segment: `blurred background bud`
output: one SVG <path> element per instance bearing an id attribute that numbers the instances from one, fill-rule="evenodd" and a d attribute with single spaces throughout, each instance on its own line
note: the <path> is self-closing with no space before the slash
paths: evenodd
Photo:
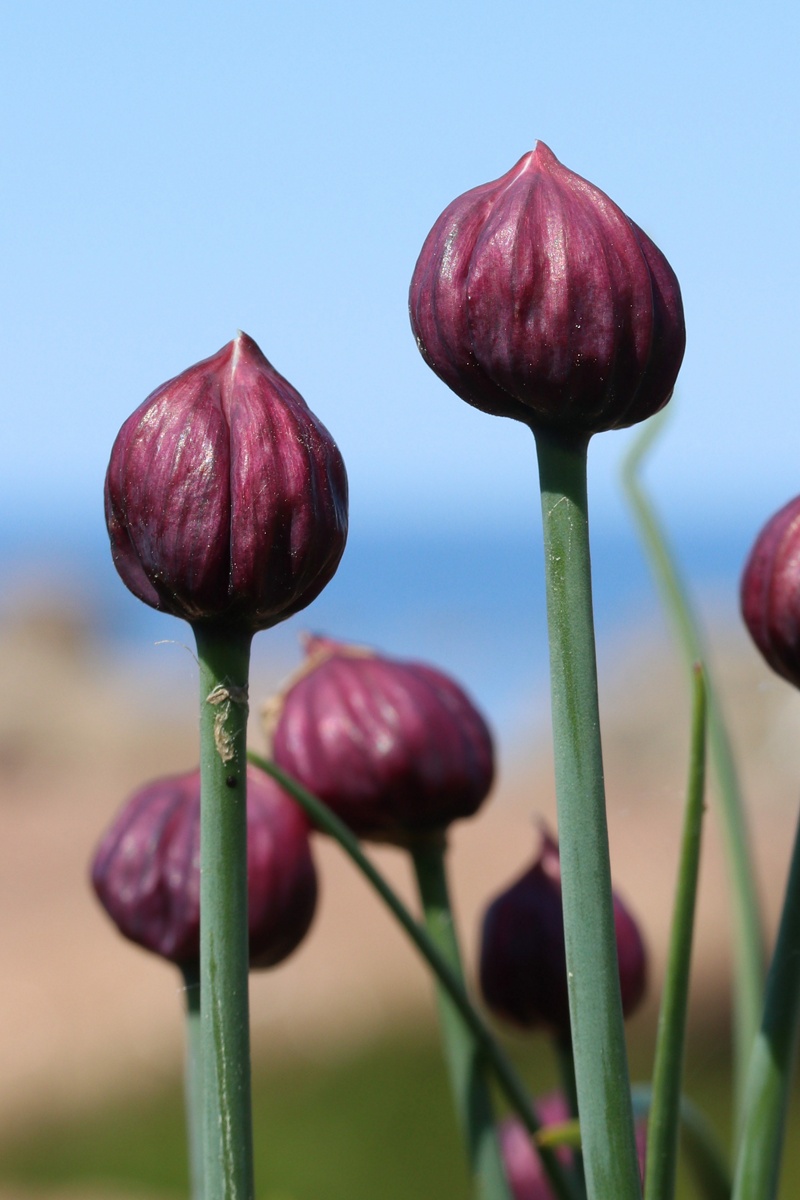
<path id="1" fill-rule="evenodd" d="M 500 1124 L 501 1151 L 514 1200 L 555 1200 L 555 1196 L 529 1132 L 517 1117 L 509 1117 Z M 543 1129 L 570 1121 L 571 1115 L 563 1092 L 552 1092 L 536 1100 L 534 1107 Z M 644 1176 L 646 1148 L 646 1122 L 638 1122 L 636 1126 L 636 1141 L 641 1174 Z M 561 1147 L 556 1151 L 564 1166 L 569 1165 L 573 1157 L 572 1149 Z"/>
<path id="2" fill-rule="evenodd" d="M 767 662 L 775 671 L 796 687 L 800 687 L 800 497 L 796 497 L 777 512 L 767 523 L 758 535 L 745 567 L 741 583 L 741 608 L 745 623 L 756 645 Z"/>
<path id="3" fill-rule="evenodd" d="M 464 691 L 450 677 L 424 664 L 389 659 L 363 648 L 313 636 L 306 641 L 307 657 L 297 680 L 265 708 L 265 726 L 275 762 L 327 804 L 358 836 L 406 844 L 416 836 L 444 829 L 452 820 L 473 815 L 488 795 L 494 775 L 493 744 L 487 724 Z"/>
<path id="4" fill-rule="evenodd" d="M 479 970 L 481 990 L 486 1003 L 495 1015 L 525 1029 L 544 1027 L 567 1037 L 570 1027 L 558 843 L 543 828 L 539 852 L 532 866 L 488 906 L 483 919 Z M 628 1017 L 642 1000 L 646 988 L 647 962 L 645 946 L 636 922 L 615 894 L 614 912 L 623 1012 Z"/>
<path id="5" fill-rule="evenodd" d="M 179 965 L 199 959 L 200 881 L 200 775 L 198 771 L 157 780 L 136 792 L 119 813 L 99 845 L 91 865 L 91 882 L 103 907 L 125 937 Z M 310 927 L 317 901 L 317 879 L 309 845 L 308 824 L 301 810 L 272 779 L 253 767 L 247 767 L 248 894 L 250 962 L 252 967 L 270 967 L 280 962 L 297 947 Z"/>

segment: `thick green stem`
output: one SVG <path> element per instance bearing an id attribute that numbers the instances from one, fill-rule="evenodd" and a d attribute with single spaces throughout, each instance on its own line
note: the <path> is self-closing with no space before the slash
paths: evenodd
<path id="1" fill-rule="evenodd" d="M 701 836 L 704 805 L 706 722 L 706 696 L 702 669 L 698 666 L 695 673 L 691 752 L 687 796 L 678 879 L 665 981 L 660 1008 L 653 1080 L 653 1098 L 648 1127 L 645 1200 L 673 1200 L 675 1192 L 682 1075 L 690 973 L 690 965 L 700 858 Z"/>
<path id="2" fill-rule="evenodd" d="M 202 1065 L 202 1045 L 199 962 L 195 960 L 181 965 L 184 987 L 185 1005 L 186 1057 L 184 1076 L 184 1088 L 191 1188 L 191 1200 L 204 1200 L 204 1170 L 203 1133 L 205 1116 Z"/>
<path id="3" fill-rule="evenodd" d="M 732 895 L 733 945 L 736 984 L 734 992 L 734 1068 L 735 1126 L 740 1124 L 748 1065 L 760 1019 L 763 993 L 765 952 L 759 902 L 744 810 L 744 803 L 733 751 L 712 675 L 706 666 L 709 752 L 716 778 L 720 807 L 721 826 Z M 638 477 L 642 462 L 662 428 L 667 414 L 662 413 L 646 423 L 623 464 L 623 482 L 662 601 L 674 625 L 677 639 L 689 667 L 696 662 L 707 662 L 700 625 L 657 516 Z"/>
<path id="4" fill-rule="evenodd" d="M 527 1090 L 511 1063 L 492 1035 L 481 1015 L 471 1002 L 461 981 L 428 933 L 414 918 L 383 876 L 363 852 L 355 835 L 326 805 L 272 762 L 251 751 L 248 756 L 251 762 L 276 780 L 300 805 L 319 828 L 337 841 L 371 885 L 418 950 L 449 995 L 483 1051 L 505 1096 L 531 1134 L 537 1134 L 541 1128 L 533 1109 Z M 568 1177 L 553 1151 L 547 1147 L 542 1147 L 540 1154 L 557 1200 L 575 1200 L 575 1192 Z"/>
<path id="5" fill-rule="evenodd" d="M 205 1096 L 205 1200 L 253 1200 L 253 1186 L 248 983 L 246 744 L 248 670 L 251 636 L 197 624 L 195 628 L 200 671 L 201 826 L 201 1018 Z"/>
<path id="6" fill-rule="evenodd" d="M 540 431 L 536 433 L 543 515 L 555 775 L 570 1013 L 584 1163 L 589 1200 L 640 1200 L 641 1192 L 633 1122 L 617 960 L 600 733 L 591 585 L 586 480 L 586 440 L 562 441 Z"/>
<path id="7" fill-rule="evenodd" d="M 735 1177 L 733 1200 L 774 1200 L 777 1192 L 786 1118 L 800 1029 L 800 824 L 798 824 L 786 892 L 774 955 L 767 978 L 764 1013 L 753 1051 L 747 1081 L 744 1112 Z"/>
<path id="8" fill-rule="evenodd" d="M 486 1057 L 474 1034 L 446 990 L 437 982 L 437 998 L 443 1043 L 458 1120 L 475 1186 L 475 1194 L 483 1200 L 512 1200 L 505 1173 L 486 1075 Z M 444 835 L 414 841 L 412 855 L 426 927 L 429 935 L 464 986 L 463 970 L 446 877 Z"/>

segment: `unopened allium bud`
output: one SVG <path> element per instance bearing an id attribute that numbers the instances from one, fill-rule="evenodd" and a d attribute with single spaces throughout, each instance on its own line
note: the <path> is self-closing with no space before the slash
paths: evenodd
<path id="1" fill-rule="evenodd" d="M 296 682 L 264 711 L 275 763 L 321 799 L 359 836 L 407 844 L 415 836 L 441 830 L 455 819 L 472 815 L 485 799 L 493 779 L 493 745 L 487 725 L 467 695 L 453 680 L 428 665 L 390 659 L 361 648 L 313 637 L 307 641 L 307 659 Z"/>
<path id="2" fill-rule="evenodd" d="M 530 1134 L 518 1117 L 508 1117 L 499 1127 L 500 1145 L 507 1176 L 514 1200 L 555 1200 L 555 1194 L 552 1189 L 538 1153 L 532 1142 Z M 563 1093 L 554 1092 L 536 1100 L 534 1107 L 538 1118 L 543 1128 L 563 1124 L 570 1120 L 569 1106 Z M 644 1177 L 647 1133 L 646 1122 L 641 1121 L 636 1124 L 635 1135 L 640 1171 Z M 563 1165 L 568 1167 L 573 1157 L 573 1151 L 566 1147 L 559 1147 L 556 1152 Z"/>
<path id="3" fill-rule="evenodd" d="M 523 1028 L 546 1027 L 565 1037 L 570 1028 L 559 853 L 557 843 L 543 830 L 540 851 L 532 867 L 489 905 L 484 916 L 480 952 L 480 985 L 486 1003 L 495 1014 Z M 638 926 L 616 894 L 613 903 L 623 1014 L 630 1015 L 642 1000 L 646 984 L 646 952 Z"/>
<path id="4" fill-rule="evenodd" d="M 141 601 L 192 622 L 220 621 L 254 632 L 273 625 L 309 604 L 333 576 L 344 548 L 347 528 L 347 485 L 343 462 L 334 441 L 294 388 L 274 370 L 254 341 L 241 332 L 231 343 L 154 391 L 123 425 L 113 447 L 106 479 L 106 515 L 115 565 L 124 582 Z"/>
<path id="5" fill-rule="evenodd" d="M 541 141 L 504 176 L 459 196 L 439 217 L 423 246 L 410 287 L 410 312 L 413 331 L 425 361 L 459 396 L 484 412 L 516 418 L 534 427 L 583 436 L 636 423 L 658 411 L 669 400 L 684 353 L 685 335 L 681 296 L 676 276 L 657 247 L 604 193 L 562 165 Z"/>
<path id="6" fill-rule="evenodd" d="M 125 805 L 101 841 L 92 862 L 91 879 L 99 900 L 124 936 L 176 964 L 190 963 L 199 959 L 200 885 L 200 773 L 193 771 L 183 775 L 160 779 L 140 789 Z M 308 824 L 303 812 L 270 777 L 252 767 L 247 769 L 248 902 L 250 962 L 252 967 L 269 967 L 283 960 L 299 945 L 311 924 L 317 900 L 317 879 L 309 845 Z"/>
<path id="7" fill-rule="evenodd" d="M 770 666 L 796 687 L 800 687 L 800 496 L 788 503 L 769 520 L 758 536 L 744 570 L 741 587 L 741 604 L 744 621 L 756 645 Z"/>

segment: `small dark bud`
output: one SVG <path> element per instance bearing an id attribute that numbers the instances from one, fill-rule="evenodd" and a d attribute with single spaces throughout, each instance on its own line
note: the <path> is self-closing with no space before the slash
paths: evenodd
<path id="1" fill-rule="evenodd" d="M 506 176 L 461 195 L 439 216 L 422 249 L 410 286 L 410 322 L 424 360 L 461 398 L 486 412 L 515 418 L 533 427 L 582 436 L 638 423 L 662 408 L 671 396 L 684 351 L 685 333 L 680 287 L 671 268 L 657 247 L 604 193 L 562 165 L 541 141 Z"/>
<path id="2" fill-rule="evenodd" d="M 769 665 L 780 675 L 796 687 L 800 687 L 800 496 L 788 503 L 769 520 L 758 536 L 744 570 L 741 586 L 741 608 L 745 623 L 756 645 Z"/>
<path id="3" fill-rule="evenodd" d="M 97 848 L 91 867 L 92 884 L 103 907 L 125 937 L 177 964 L 192 962 L 199 958 L 200 882 L 200 773 L 196 771 L 183 775 L 160 779 L 139 790 L 122 809 Z M 309 843 L 307 820 L 301 810 L 271 778 L 249 766 L 247 770 L 248 890 L 250 966 L 267 968 L 282 961 L 299 945 L 311 924 L 317 900 L 317 881 Z"/>
<path id="4" fill-rule="evenodd" d="M 193 622 L 222 621 L 254 632 L 273 625 L 308 605 L 331 579 L 341 558 L 347 533 L 347 485 L 343 461 L 332 438 L 292 386 L 275 371 L 253 340 L 241 332 L 233 342 L 154 391 L 124 424 L 114 444 L 106 478 L 106 515 L 115 566 L 129 589 L 146 604 Z"/>
<path id="5" fill-rule="evenodd" d="M 497 1016 L 525 1029 L 545 1027 L 565 1037 L 570 1029 L 559 854 L 557 843 L 543 830 L 539 855 L 531 868 L 489 905 L 484 916 L 480 953 L 480 985 L 486 1003 Z M 638 926 L 618 897 L 614 895 L 614 913 L 623 1013 L 628 1017 L 640 1003 L 646 989 L 646 952 Z"/>
<path id="6" fill-rule="evenodd" d="M 406 844 L 416 836 L 442 830 L 454 819 L 473 815 L 488 794 L 493 778 L 493 746 L 486 722 L 460 687 L 443 673 L 423 664 L 391 660 L 364 649 L 313 637 L 307 641 L 307 659 L 294 683 L 264 710 L 274 761 L 324 802 L 360 837 Z"/>

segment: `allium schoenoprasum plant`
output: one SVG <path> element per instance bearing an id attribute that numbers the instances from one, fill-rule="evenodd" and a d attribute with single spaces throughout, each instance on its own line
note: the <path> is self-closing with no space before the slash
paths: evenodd
<path id="1" fill-rule="evenodd" d="M 135 797 L 101 844 L 93 873 L 98 894 L 125 935 L 195 970 L 200 1032 L 189 1059 L 198 1067 L 188 1095 L 196 1200 L 253 1200 L 247 979 L 254 952 L 258 826 L 248 808 L 246 757 L 270 778 L 283 805 L 296 802 L 281 860 L 298 866 L 296 903 L 286 890 L 268 959 L 276 962 L 303 937 L 317 899 L 307 829 L 335 837 L 399 923 L 433 974 L 451 1090 L 475 1200 L 642 1200 L 674 1200 L 679 1128 L 698 1194 L 708 1200 L 775 1200 L 800 1012 L 800 850 L 795 850 L 778 938 L 765 979 L 761 924 L 734 756 L 716 689 L 707 674 L 698 622 L 637 471 L 675 385 L 686 345 L 681 291 L 665 255 L 615 203 L 539 144 L 504 176 L 457 197 L 433 224 L 413 273 L 409 302 L 413 333 L 426 364 L 469 405 L 529 426 L 536 443 L 543 517 L 558 838 L 544 831 L 534 865 L 490 904 L 484 922 L 479 974 L 485 1004 L 500 1021 L 546 1030 L 562 1077 L 559 1091 L 535 1100 L 484 1016 L 464 968 L 447 874 L 448 826 L 482 812 L 495 775 L 495 748 L 487 723 L 463 687 L 436 667 L 317 635 L 306 640 L 306 662 L 265 710 L 268 756 L 245 747 L 249 650 L 253 635 L 307 606 L 331 578 L 344 551 L 348 489 L 340 454 L 326 430 L 245 334 L 154 392 L 123 426 L 113 450 L 106 483 L 106 510 L 114 560 L 125 583 L 144 602 L 190 621 L 197 639 L 201 680 L 200 849 L 197 853 L 197 775 L 173 779 L 181 804 L 152 784 L 156 810 Z M 685 654 L 692 698 L 686 810 L 652 1081 L 631 1086 L 623 1020 L 641 1000 L 648 971 L 644 937 L 626 904 L 612 891 L 597 691 L 586 468 L 592 436 L 647 421 L 623 474 L 637 521 Z M 717 780 L 737 937 L 734 997 L 736 1112 L 732 1160 L 681 1085 L 704 800 L 706 730 Z M 795 687 L 800 681 L 800 519 L 795 501 L 768 523 L 745 570 L 741 599 L 746 623 L 768 663 Z M 387 842 L 409 852 L 418 887 L 419 915 L 399 898 L 361 843 Z M 501 1120 L 498 1099 L 514 1112 Z"/>

